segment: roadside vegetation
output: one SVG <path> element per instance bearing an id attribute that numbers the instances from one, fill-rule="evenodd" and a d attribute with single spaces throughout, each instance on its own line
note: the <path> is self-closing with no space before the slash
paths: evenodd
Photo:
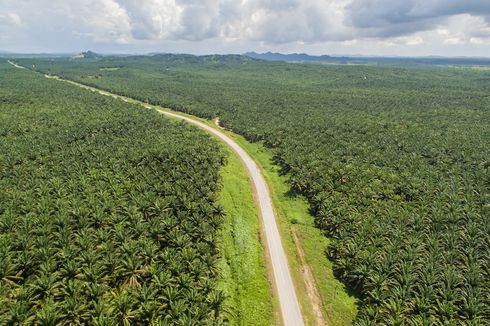
<path id="1" fill-rule="evenodd" d="M 321 248 L 332 262 L 334 274 L 362 299 L 355 323 L 360 325 L 377 324 L 486 324 L 490 322 L 490 188 L 490 109 L 490 72 L 485 70 L 458 69 L 441 67 L 327 66 L 265 62 L 239 56 L 215 56 L 158 55 L 151 57 L 106 58 L 93 62 L 62 60 L 18 61 L 36 69 L 111 91 L 207 118 L 220 117 L 221 124 L 253 142 L 261 141 L 274 151 L 274 161 L 288 178 L 291 194 L 301 194 L 307 198 L 316 224 L 329 239 L 327 248 Z M 99 70 L 104 67 L 121 67 L 117 70 Z"/>
<path id="2" fill-rule="evenodd" d="M 225 294 L 224 310 L 230 325 L 248 325 L 265 326 L 274 325 L 278 316 L 273 315 L 278 309 L 277 298 L 273 296 L 272 286 L 268 278 L 264 249 L 260 241 L 261 227 L 248 176 L 242 163 L 236 155 L 230 151 L 227 157 L 227 163 L 222 169 L 222 180 L 223 186 L 219 194 L 219 202 L 223 206 L 225 213 L 220 245 L 222 252 L 219 268 L 222 272 L 218 284 Z"/>
<path id="3" fill-rule="evenodd" d="M 193 127 L 164 119 L 158 113 L 85 91 L 0 62 L 0 325 L 32 324 L 41 325 L 75 324 L 114 325 L 161 323 L 168 325 L 216 325 L 227 321 L 223 310 L 225 295 L 218 282 L 220 258 L 218 245 L 225 216 L 222 207 L 218 204 L 220 185 L 220 169 L 225 162 L 226 154 L 214 139 Z"/>

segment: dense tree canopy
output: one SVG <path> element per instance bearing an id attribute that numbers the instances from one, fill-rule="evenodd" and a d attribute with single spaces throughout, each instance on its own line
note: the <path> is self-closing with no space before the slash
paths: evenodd
<path id="1" fill-rule="evenodd" d="M 23 61 L 43 71 L 55 73 L 70 79 L 208 118 L 219 115 L 224 126 L 244 135 L 251 141 L 263 141 L 275 151 L 275 160 L 289 176 L 292 189 L 308 198 L 318 226 L 333 240 L 326 252 L 334 263 L 336 274 L 360 294 L 363 303 L 356 322 L 362 324 L 484 324 L 490 322 L 490 197 L 490 96 L 490 71 L 465 68 L 370 66 L 327 66 L 263 62 L 239 56 L 205 56 L 159 55 L 151 57 L 106 58 L 97 62 L 83 63 L 63 59 L 56 61 Z"/>
<path id="2" fill-rule="evenodd" d="M 216 202 L 216 192 L 219 188 L 219 171 L 225 156 L 218 143 L 202 132 L 183 123 L 167 121 L 155 112 L 91 93 L 0 62 L 0 325 L 32 324 L 47 325 L 72 324 L 117 325 L 156 323 L 182 325 L 220 324 L 222 295 L 216 286 L 218 252 L 216 245 L 217 234 L 222 222 L 222 210 Z"/>

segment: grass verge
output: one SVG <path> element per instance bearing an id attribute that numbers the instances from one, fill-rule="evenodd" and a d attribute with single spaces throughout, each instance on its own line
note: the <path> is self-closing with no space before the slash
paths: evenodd
<path id="1" fill-rule="evenodd" d="M 221 171 L 223 187 L 219 195 L 219 201 L 226 211 L 224 226 L 222 232 L 222 239 L 221 248 L 223 257 L 220 262 L 220 268 L 222 275 L 219 285 L 226 295 L 225 308 L 231 325 L 275 325 L 273 302 L 265 264 L 263 248 L 259 239 L 260 227 L 258 212 L 254 204 L 253 194 L 251 190 L 248 177 L 241 162 L 234 153 L 229 152 L 227 165 Z"/>

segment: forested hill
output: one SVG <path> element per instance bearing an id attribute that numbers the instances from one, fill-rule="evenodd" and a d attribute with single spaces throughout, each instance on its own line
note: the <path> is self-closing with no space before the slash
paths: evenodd
<path id="1" fill-rule="evenodd" d="M 243 54 L 252 58 L 271 61 L 297 62 L 312 63 L 339 64 L 373 64 L 410 65 L 410 64 L 429 65 L 490 65 L 490 58 L 453 57 L 393 57 L 371 56 L 336 56 L 322 55 L 316 56 L 303 53 L 296 53 L 286 54 L 269 52 L 265 53 L 248 52 Z"/>
<path id="2" fill-rule="evenodd" d="M 142 55 L 132 56 L 106 56 L 100 57 L 99 63 L 106 62 L 108 63 L 113 62 L 131 62 L 160 64 L 164 63 L 173 64 L 209 64 L 244 63 L 258 60 L 246 56 L 238 55 L 212 55 L 198 56 L 187 54 L 180 54 L 162 53 L 160 54 L 155 54 L 147 56 Z"/>
<path id="3" fill-rule="evenodd" d="M 223 125 L 253 141 L 262 141 L 275 152 L 275 161 L 289 177 L 291 192 L 306 196 L 316 217 L 316 224 L 331 240 L 326 253 L 333 262 L 336 275 L 361 297 L 362 302 L 356 322 L 360 325 L 453 325 L 458 324 L 481 325 L 489 324 L 490 308 L 490 71 L 484 67 L 452 68 L 423 65 L 410 66 L 330 65 L 294 64 L 256 60 L 230 62 L 230 57 L 201 58 L 185 56 L 158 56 L 119 59 L 113 58 L 91 63 L 79 63 L 68 60 L 18 60 L 23 64 L 84 83 L 208 118 L 218 115 Z"/>
<path id="4" fill-rule="evenodd" d="M 303 53 L 297 53 L 287 54 L 267 52 L 267 53 L 246 52 L 243 55 L 248 57 L 265 60 L 274 61 L 279 61 L 302 62 L 333 62 L 336 60 L 342 59 L 337 57 L 333 57 L 326 55 L 314 56 Z"/>

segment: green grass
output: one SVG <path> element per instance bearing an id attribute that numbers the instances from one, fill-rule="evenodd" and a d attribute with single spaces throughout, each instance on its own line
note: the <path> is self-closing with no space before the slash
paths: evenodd
<path id="1" fill-rule="evenodd" d="M 221 171 L 223 187 L 220 193 L 219 202 L 224 206 L 226 213 L 221 245 L 223 257 L 220 264 L 222 275 L 220 287 L 228 297 L 225 303 L 225 308 L 229 313 L 231 325 L 274 325 L 274 307 L 264 259 L 263 248 L 259 240 L 260 225 L 258 218 L 258 212 L 254 204 L 253 195 L 251 191 L 248 177 L 241 162 L 234 153 L 229 152 L 227 165 Z"/>

